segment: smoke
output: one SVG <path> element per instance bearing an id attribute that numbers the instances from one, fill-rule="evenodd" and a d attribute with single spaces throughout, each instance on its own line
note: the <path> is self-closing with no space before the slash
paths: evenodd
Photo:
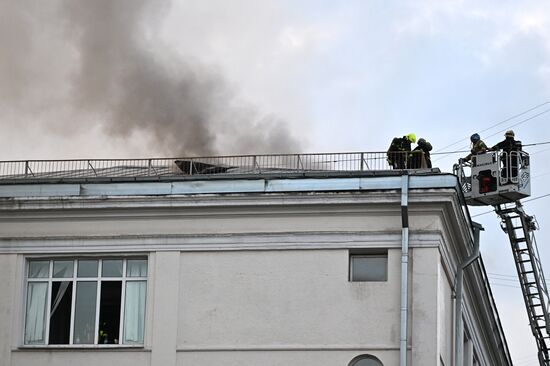
<path id="1" fill-rule="evenodd" d="M 136 132 L 147 135 L 151 149 L 171 156 L 254 153 L 299 152 L 299 144 L 288 130 L 286 122 L 243 103 L 215 67 L 201 64 L 191 58 L 183 59 L 174 56 L 168 47 L 155 39 L 155 32 L 168 8 L 155 1 L 133 0 L 102 0 L 84 1 L 64 0 L 41 2 L 23 0 L 15 2 L 7 0 L 0 7 L 0 47 L 9 50 L 7 57 L 0 58 L 0 107 L 52 116 L 58 120 L 58 129 L 64 133 L 87 128 L 84 123 L 102 124 L 105 136 L 131 138 Z"/>

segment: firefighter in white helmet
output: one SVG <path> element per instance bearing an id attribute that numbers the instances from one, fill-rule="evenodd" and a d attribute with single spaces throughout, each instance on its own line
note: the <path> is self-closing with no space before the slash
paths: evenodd
<path id="1" fill-rule="evenodd" d="M 521 141 L 515 140 L 515 135 L 513 130 L 508 130 L 504 135 L 505 139 L 492 147 L 491 150 L 500 151 L 501 160 L 502 164 L 501 173 L 501 177 L 508 177 L 508 183 L 511 183 L 511 179 L 517 177 L 518 173 L 518 169 L 520 158 L 521 158 L 519 153 L 522 149 L 522 145 Z"/>

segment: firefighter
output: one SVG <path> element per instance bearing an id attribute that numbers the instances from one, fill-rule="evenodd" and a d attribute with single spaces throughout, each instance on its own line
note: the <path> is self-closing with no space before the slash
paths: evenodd
<path id="1" fill-rule="evenodd" d="M 515 134 L 513 130 L 508 130 L 505 134 L 505 139 L 492 147 L 491 149 L 494 150 L 502 150 L 506 152 L 516 151 L 520 151 L 522 150 L 522 146 L 521 141 L 519 141 L 515 140 Z"/>
<path id="2" fill-rule="evenodd" d="M 409 153 L 411 152 L 411 143 L 416 143 L 416 136 L 414 133 L 410 133 L 400 138 L 394 137 L 387 151 L 387 160 L 390 165 L 394 169 L 406 169 L 406 165 Z"/>
<path id="3" fill-rule="evenodd" d="M 481 139 L 479 134 L 475 133 L 471 135 L 470 139 L 472 144 L 471 147 L 471 153 L 461 160 L 464 162 L 470 161 L 472 158 L 472 156 L 485 153 L 489 150 L 486 145 Z M 475 159 L 473 162 L 475 166 Z"/>
<path id="4" fill-rule="evenodd" d="M 418 141 L 417 148 L 413 149 L 408 160 L 408 168 L 413 169 L 428 168 L 432 168 L 432 165 L 430 157 L 430 152 L 432 149 L 432 145 L 423 138 L 420 138 Z"/>
<path id="5" fill-rule="evenodd" d="M 497 151 L 502 149 L 501 156 L 502 168 L 501 173 L 501 177 L 508 177 L 508 183 L 511 183 L 511 178 L 517 177 L 518 173 L 518 168 L 520 156 L 519 152 L 522 150 L 522 145 L 521 141 L 515 140 L 515 134 L 513 130 L 509 130 L 505 132 L 505 139 L 492 147 L 491 149 Z"/>

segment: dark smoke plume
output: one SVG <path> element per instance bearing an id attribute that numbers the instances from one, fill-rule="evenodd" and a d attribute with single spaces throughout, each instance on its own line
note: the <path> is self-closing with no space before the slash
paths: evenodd
<path id="1" fill-rule="evenodd" d="M 25 7 L 35 10 L 39 3 L 49 3 L 48 11 L 35 11 L 37 17 L 48 23 L 52 36 L 65 45 L 66 54 L 63 58 L 66 69 L 53 74 L 68 79 L 68 92 L 54 103 L 68 104 L 70 112 L 65 117 L 77 122 L 83 114 L 103 125 L 107 135 L 127 137 L 136 131 L 145 132 L 157 150 L 169 155 L 203 155 L 225 153 L 250 153 L 295 152 L 299 150 L 298 144 L 286 128 L 286 124 L 276 117 L 264 114 L 240 102 L 222 76 L 214 70 L 191 60 L 180 60 L 170 56 L 150 36 L 164 11 L 157 1 L 131 0 L 63 0 L 48 2 L 25 1 L 19 0 L 0 5 L 11 14 L 4 19 L 14 22 L 10 30 L 18 33 L 0 37 L 0 42 L 14 42 L 7 47 L 13 52 L 0 66 L 0 82 L 15 86 L 7 94 L 15 96 L 12 100 L 20 100 L 23 95 L 30 93 L 36 80 L 31 77 L 33 72 L 48 72 L 46 60 L 32 59 L 33 51 L 39 57 L 44 54 L 35 51 L 39 38 L 40 26 L 36 26 L 36 19 L 30 19 Z M 0 85 L 0 95 L 6 93 L 6 89 Z M 38 67 L 33 62 L 44 64 Z"/>

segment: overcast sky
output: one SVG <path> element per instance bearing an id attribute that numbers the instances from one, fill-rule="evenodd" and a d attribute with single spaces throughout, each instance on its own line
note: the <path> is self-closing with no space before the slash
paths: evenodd
<path id="1" fill-rule="evenodd" d="M 486 131 L 487 128 L 550 100 L 550 4 L 546 1 L 428 1 L 218 0 L 151 2 L 141 0 L 80 2 L 59 0 L 44 1 L 0 0 L 0 123 L 2 127 L 0 150 L 2 160 L 176 156 L 180 155 L 285 152 L 384 151 L 392 137 L 412 132 L 429 140 L 437 152 L 467 149 L 469 135 L 478 131 L 490 146 L 502 139 L 503 131 L 513 126 L 517 137 L 526 144 L 550 141 L 550 103 Z M 536 354 L 514 268 L 509 245 L 494 213 L 475 217 L 487 228 L 482 235 L 482 251 L 515 365 L 536 365 Z M 549 193 L 550 168 L 543 162 L 550 157 L 550 144 L 525 148 L 532 153 L 533 198 Z M 545 212 L 550 198 L 544 198 L 525 204 L 528 213 L 536 215 L 542 228 L 538 235 L 543 264 L 550 277 L 550 250 L 544 240 L 550 230 L 550 216 Z M 460 154 L 434 156 L 435 165 L 448 172 Z M 488 208 L 474 208 L 472 215 L 486 212 Z"/>

